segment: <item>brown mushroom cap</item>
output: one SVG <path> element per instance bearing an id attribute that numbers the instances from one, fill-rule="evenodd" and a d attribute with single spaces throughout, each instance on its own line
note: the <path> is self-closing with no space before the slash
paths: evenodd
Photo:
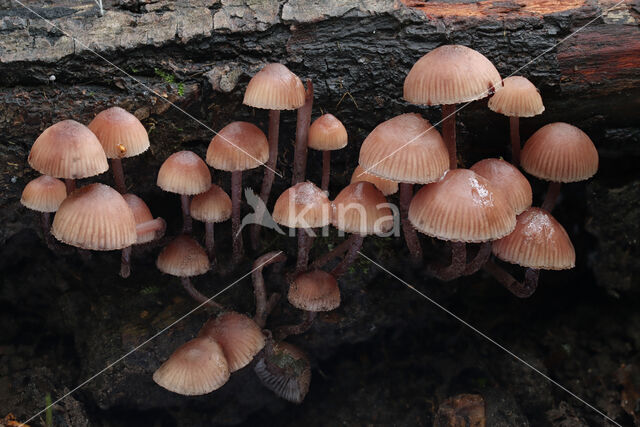
<path id="1" fill-rule="evenodd" d="M 206 156 L 206 160 L 209 165 L 216 169 L 228 171 L 241 171 L 251 169 L 259 166 L 265 163 L 269 157 L 269 147 L 267 138 L 263 132 L 253 124 L 246 122 L 232 122 L 223 128 L 219 133 L 214 136 L 209 145 Z"/>
<path id="2" fill-rule="evenodd" d="M 66 186 L 61 180 L 45 175 L 43 175 L 30 181 L 24 188 L 20 201 L 22 205 L 32 210 L 40 212 L 56 212 L 63 200 L 67 197 Z"/>
<path id="3" fill-rule="evenodd" d="M 329 224 L 330 220 L 331 203 L 325 193 L 313 183 L 306 181 L 297 184 L 283 192 L 277 200 L 274 207 L 273 214 L 273 218 L 278 224 L 293 228 L 310 228 L 323 227 Z"/>
<path id="4" fill-rule="evenodd" d="M 107 157 L 112 159 L 132 157 L 140 154 L 147 150 L 150 146 L 147 132 L 143 125 L 134 115 L 119 107 L 113 107 L 100 112 L 87 127 L 95 134 L 102 145 Z"/>
<path id="5" fill-rule="evenodd" d="M 211 187 L 211 175 L 208 167 L 204 161 L 196 154 L 190 151 L 179 151 L 168 157 L 161 166 L 157 178 L 157 185 L 165 191 L 185 195 L 191 195 L 203 193 Z"/>
<path id="6" fill-rule="evenodd" d="M 418 60 L 411 69 L 404 82 L 404 99 L 413 104 L 434 105 L 448 105 L 472 101 L 486 97 L 499 90 L 502 85 L 502 79 L 493 64 L 482 54 L 470 48 L 459 45 L 443 45 L 431 51 Z"/>
<path id="7" fill-rule="evenodd" d="M 213 319 L 207 321 L 197 336 L 206 336 L 218 342 L 222 348 L 229 367 L 229 372 L 234 372 L 249 364 L 257 353 L 265 346 L 265 338 L 259 326 L 250 318 L 242 314 L 235 312 L 226 312 Z"/>
<path id="8" fill-rule="evenodd" d="M 511 205 L 500 191 L 495 191 L 489 180 L 468 169 L 457 169 L 448 171 L 442 180 L 422 187 L 415 195 L 411 202 L 408 214 L 408 218 L 416 229 L 425 234 L 443 240 L 466 242 L 483 242 L 497 239 L 505 236 L 514 230 L 516 221 L 515 214 Z"/>
<path id="9" fill-rule="evenodd" d="M 153 374 L 153 380 L 162 387 L 172 392 L 187 396 L 207 394 L 219 388 L 228 381 L 230 374 L 221 346 L 213 340 L 207 337 L 198 337 L 180 346 Z"/>
<path id="10" fill-rule="evenodd" d="M 589 137 L 581 129 L 566 123 L 559 122 L 546 125 L 534 133 L 526 142 L 521 154 L 521 166 L 528 173 L 544 180 L 564 183 L 581 181 L 590 178 L 597 172 L 599 159 L 597 150 Z"/>
<path id="11" fill-rule="evenodd" d="M 245 92 L 243 103 L 250 106 L 257 108 L 273 110 L 291 110 L 299 108 L 305 103 L 305 90 L 301 80 L 284 65 L 277 63 L 272 63 L 264 66 L 250 81 Z"/>
<path id="12" fill-rule="evenodd" d="M 394 194 L 398 191 L 398 183 L 394 181 L 379 177 L 375 175 L 368 173 L 365 169 L 358 165 L 354 171 L 351 178 L 351 183 L 360 182 L 369 182 L 373 184 L 386 196 Z"/>
<path id="13" fill-rule="evenodd" d="M 298 275 L 290 285 L 288 293 L 288 301 L 295 307 L 305 311 L 317 312 L 330 311 L 336 309 L 340 304 L 340 293 L 337 281 L 331 274 L 322 270 L 313 270 L 308 272 Z"/>
<path id="14" fill-rule="evenodd" d="M 512 205 L 517 216 L 532 205 L 532 191 L 531 186 L 525 176 L 513 165 L 501 159 L 489 158 L 480 161 L 473 165 L 470 169 L 490 181 L 494 188 L 500 190 Z"/>
<path id="15" fill-rule="evenodd" d="M 210 265 L 208 257 L 204 249 L 199 243 L 192 238 L 186 235 L 181 235 L 168 244 L 162 251 L 158 257 L 156 263 L 157 268 L 164 273 L 179 277 L 190 277 L 204 274 L 210 269 Z"/>
<path id="16" fill-rule="evenodd" d="M 388 232 L 393 226 L 393 214 L 383 194 L 371 182 L 357 182 L 347 186 L 337 195 L 332 204 L 332 225 L 340 230 L 350 233 L 357 233 L 363 235 L 382 233 Z"/>
<path id="17" fill-rule="evenodd" d="M 418 114 L 409 113 L 397 116 L 378 125 L 365 139 L 360 150 L 359 163 L 367 172 L 383 178 L 399 182 L 410 183 L 428 183 L 438 180 L 449 167 L 449 157 L 447 149 L 439 132 L 426 120 Z"/>
<path id="18" fill-rule="evenodd" d="M 230 218 L 232 209 L 232 203 L 230 198 L 224 190 L 216 184 L 212 184 L 210 189 L 203 193 L 194 196 L 190 205 L 190 215 L 198 221 L 214 223 L 225 221 Z"/>
<path id="19" fill-rule="evenodd" d="M 269 360 L 268 364 L 273 364 L 279 368 L 277 372 L 269 368 L 264 358 L 258 361 L 254 369 L 262 383 L 279 397 L 294 403 L 302 403 L 309 389 L 311 378 L 311 370 L 308 358 L 302 350 L 295 346 L 285 342 L 278 342 L 273 345 L 274 354 Z"/>
<path id="20" fill-rule="evenodd" d="M 108 162 L 104 151 L 97 137 L 85 126 L 73 120 L 64 120 L 49 127 L 37 138 L 29 153 L 28 162 L 31 167 L 43 174 L 58 178 L 75 179 L 90 177 L 100 174 L 108 170 Z"/>
<path id="21" fill-rule="evenodd" d="M 527 79 L 521 76 L 511 76 L 503 79 L 503 87 L 491 97 L 488 103 L 488 107 L 493 111 L 511 117 L 532 117 L 541 114 L 545 109 L 539 92 L 535 86 Z"/>
<path id="22" fill-rule="evenodd" d="M 103 184 L 94 183 L 76 190 L 65 199 L 60 206 L 54 218 L 51 231 L 57 239 L 67 244 L 89 250 L 118 250 L 135 244 L 137 239 L 135 219 L 133 213 L 122 196 L 114 189 Z"/>
<path id="23" fill-rule="evenodd" d="M 537 269 L 555 270 L 569 269 L 575 267 L 575 250 L 567 233 L 560 223 L 549 213 L 542 209 L 533 207 L 528 209 L 517 217 L 517 225 L 512 233 L 492 243 L 492 252 L 499 258 L 505 261 L 525 267 Z"/>
<path id="24" fill-rule="evenodd" d="M 153 216 L 150 210 L 144 201 L 139 197 L 131 193 L 123 194 L 123 197 L 133 213 L 136 225 L 153 220 Z M 135 244 L 140 244 L 147 243 L 156 239 L 157 234 L 155 230 L 150 232 L 139 235 Z"/>
<path id="25" fill-rule="evenodd" d="M 328 113 L 321 116 L 312 123 L 309 129 L 308 140 L 308 147 L 316 150 L 325 151 L 330 151 L 344 148 L 348 142 L 348 136 L 345 128 L 341 121 L 331 114 Z"/>

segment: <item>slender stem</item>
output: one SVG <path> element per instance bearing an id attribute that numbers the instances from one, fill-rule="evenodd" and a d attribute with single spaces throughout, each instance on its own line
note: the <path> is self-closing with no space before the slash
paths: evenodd
<path id="1" fill-rule="evenodd" d="M 74 179 L 65 179 L 65 183 L 67 192 L 67 195 L 71 194 L 76 188 L 76 180 Z"/>
<path id="2" fill-rule="evenodd" d="M 442 121 L 443 119 L 442 128 L 443 138 L 449 152 L 450 164 L 449 168 L 453 170 L 457 168 L 456 138 L 456 107 L 455 103 L 450 105 L 442 105 Z"/>
<path id="3" fill-rule="evenodd" d="M 267 298 L 263 274 L 263 270 L 267 265 L 280 262 L 284 262 L 286 259 L 286 255 L 280 251 L 275 251 L 264 254 L 256 260 L 253 265 L 252 281 L 256 300 L 256 313 L 254 317 L 254 320 L 259 327 L 264 328 L 268 312 Z"/>
<path id="4" fill-rule="evenodd" d="M 363 242 L 365 236 L 360 234 L 355 233 L 350 247 L 342 261 L 330 273 L 337 279 L 344 274 L 351 265 L 355 260 L 357 256 L 358 251 L 361 249 Z"/>
<path id="5" fill-rule="evenodd" d="M 297 229 L 297 239 L 298 247 L 296 269 L 296 273 L 302 272 L 307 270 L 309 256 L 310 244 L 312 237 L 308 234 L 307 229 Z"/>
<path id="6" fill-rule="evenodd" d="M 303 318 L 302 322 L 298 324 L 294 325 L 287 325 L 276 328 L 275 335 L 279 341 L 283 340 L 289 336 L 294 335 L 298 335 L 303 333 L 307 331 L 312 325 L 317 313 L 316 312 L 304 311 Z"/>
<path id="7" fill-rule="evenodd" d="M 205 244 L 208 256 L 209 256 L 210 263 L 214 265 L 217 264 L 216 259 L 215 249 L 214 242 L 214 222 L 205 222 Z"/>
<path id="8" fill-rule="evenodd" d="M 280 300 L 281 296 L 282 295 L 276 292 L 275 292 L 270 295 L 270 296 L 267 301 L 266 306 L 266 315 L 268 316 L 273 310 Z"/>
<path id="9" fill-rule="evenodd" d="M 115 184 L 117 191 L 124 195 L 127 191 L 125 181 L 123 168 L 121 158 L 114 158 L 110 160 L 113 173 Z"/>
<path id="10" fill-rule="evenodd" d="M 233 252 L 232 259 L 235 266 L 243 258 L 243 242 L 242 235 L 240 231 L 240 218 L 242 190 L 242 171 L 233 171 L 231 174 L 232 184 L 231 182 L 232 204 L 232 232 Z"/>
<path id="11" fill-rule="evenodd" d="M 510 117 L 510 136 L 512 148 L 512 164 L 517 167 L 518 167 L 520 163 L 520 159 L 521 143 L 519 129 L 519 117 Z"/>
<path id="12" fill-rule="evenodd" d="M 192 219 L 190 215 L 190 197 L 187 195 L 180 195 L 181 199 L 181 204 L 183 216 L 183 234 L 191 234 L 192 230 Z"/>
<path id="13" fill-rule="evenodd" d="M 124 248 L 121 252 L 121 263 L 120 276 L 123 278 L 129 278 L 131 271 L 130 264 L 130 260 L 132 248 L 131 246 Z"/>
<path id="14" fill-rule="evenodd" d="M 152 220 L 137 224 L 136 227 L 136 232 L 138 236 L 141 236 L 151 232 L 155 232 L 155 236 L 154 240 L 157 240 L 163 237 L 166 230 L 166 221 L 162 218 L 158 217 L 158 218 Z"/>
<path id="15" fill-rule="evenodd" d="M 410 203 L 413 196 L 413 184 L 403 183 L 399 183 L 400 193 L 400 211 L 403 234 L 414 265 L 420 265 L 423 257 L 422 250 L 418 237 L 417 232 L 411 223 L 408 218 L 408 212 Z"/>
<path id="16" fill-rule="evenodd" d="M 463 275 L 470 275 L 475 273 L 480 270 L 489 259 L 491 254 L 491 249 L 492 247 L 491 242 L 485 242 L 480 245 L 477 253 L 473 259 L 466 264 Z"/>
<path id="17" fill-rule="evenodd" d="M 334 248 L 329 252 L 328 252 L 317 259 L 311 264 L 310 269 L 318 269 L 322 267 L 328 263 L 335 258 L 342 256 L 352 245 L 353 240 L 356 238 L 357 234 L 351 234 L 349 238 L 345 240 L 339 245 Z"/>
<path id="18" fill-rule="evenodd" d="M 224 309 L 224 306 L 208 298 L 204 295 L 199 292 L 192 284 L 188 277 L 181 277 L 181 283 L 183 287 L 192 298 L 197 302 L 201 304 L 203 303 L 209 307 L 216 308 L 222 310 Z"/>
<path id="19" fill-rule="evenodd" d="M 544 211 L 545 210 L 550 213 L 552 211 L 556 204 L 557 199 L 560 193 L 561 187 L 561 183 L 557 182 L 550 182 L 548 188 L 545 198 L 541 207 Z"/>
<path id="20" fill-rule="evenodd" d="M 323 151 L 323 165 L 322 174 L 321 189 L 327 192 L 329 188 L 330 174 L 330 167 L 331 151 L 327 150 L 328 151 Z"/>
<path id="21" fill-rule="evenodd" d="M 451 242 L 451 263 L 448 265 L 431 264 L 427 266 L 427 272 L 442 281 L 449 281 L 461 277 L 464 273 L 466 265 L 466 244 L 463 242 Z"/>
<path id="22" fill-rule="evenodd" d="M 59 245 L 56 242 L 52 235 L 50 230 L 51 228 L 50 213 L 44 211 L 41 215 L 41 225 L 43 234 L 43 238 L 47 246 L 50 250 L 55 251 L 59 249 Z"/>
<path id="23" fill-rule="evenodd" d="M 308 78 L 307 83 L 307 88 L 305 94 L 305 103 L 297 111 L 296 138 L 294 156 L 294 167 L 292 177 L 292 186 L 305 180 L 306 171 L 307 153 L 308 134 L 310 125 L 313 102 L 313 83 Z"/>
<path id="24" fill-rule="evenodd" d="M 519 282 L 510 274 L 492 261 L 490 260 L 484 265 L 483 269 L 493 276 L 501 284 L 514 295 L 520 298 L 528 298 L 534 293 L 537 288 L 539 274 L 539 270 L 530 268 L 526 269 L 524 283 Z"/>

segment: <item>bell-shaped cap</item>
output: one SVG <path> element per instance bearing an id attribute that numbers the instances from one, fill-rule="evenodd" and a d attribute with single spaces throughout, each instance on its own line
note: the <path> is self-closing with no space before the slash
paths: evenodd
<path id="1" fill-rule="evenodd" d="M 153 220 L 153 216 L 145 201 L 136 195 L 131 193 L 123 194 L 123 197 L 133 213 L 136 224 L 137 225 Z M 136 244 L 140 244 L 147 243 L 156 239 L 158 233 L 154 230 L 143 234 L 139 234 L 137 239 Z"/>
<path id="2" fill-rule="evenodd" d="M 382 194 L 386 196 L 394 194 L 398 191 L 398 183 L 394 181 L 379 177 L 375 175 L 368 173 L 365 169 L 358 165 L 354 171 L 351 178 L 351 183 L 360 182 L 369 182 L 375 185 L 382 193 Z"/>
<path id="3" fill-rule="evenodd" d="M 308 147 L 316 150 L 325 151 L 330 151 L 344 148 L 348 142 L 348 136 L 345 128 L 341 121 L 331 114 L 328 113 L 321 116 L 314 121 L 309 128 L 308 141 Z"/>
<path id="4" fill-rule="evenodd" d="M 363 235 L 383 233 L 388 232 L 393 226 L 393 214 L 383 194 L 371 182 L 356 182 L 345 187 L 336 197 L 332 203 L 332 225 L 338 229 L 350 233 L 355 233 Z"/>
<path id="5" fill-rule="evenodd" d="M 147 150 L 150 145 L 147 131 L 142 124 L 134 115 L 119 107 L 112 107 L 99 113 L 88 126 L 91 131 L 95 134 L 102 145 L 107 157 L 112 159 L 132 157 L 140 154 Z"/>
<path id="6" fill-rule="evenodd" d="M 494 188 L 502 191 L 504 196 L 508 199 L 515 211 L 516 215 L 521 213 L 526 209 L 530 207 L 532 203 L 532 191 L 531 186 L 525 176 L 513 165 L 501 159 L 493 158 L 488 158 L 480 161 L 473 165 L 470 169 L 479 175 L 489 180 Z"/>
<path id="7" fill-rule="evenodd" d="M 281 225 L 293 228 L 310 228 L 323 227 L 329 224 L 330 220 L 331 203 L 325 193 L 313 183 L 306 181 L 297 184 L 283 192 L 277 200 L 274 207 L 273 214 L 274 221 Z"/>
<path id="8" fill-rule="evenodd" d="M 545 109 L 539 92 L 535 86 L 527 79 L 521 76 L 511 76 L 503 79 L 503 86 L 488 102 L 488 107 L 493 111 L 511 117 L 532 117 L 541 114 Z"/>
<path id="9" fill-rule="evenodd" d="M 190 277 L 205 274 L 210 268 L 210 263 L 206 252 L 199 243 L 192 238 L 186 235 L 181 235 L 168 244 L 162 251 L 158 257 L 156 263 L 157 268 L 164 273 L 179 277 Z"/>
<path id="10" fill-rule="evenodd" d="M 216 169 L 233 172 L 252 169 L 266 163 L 269 157 L 269 147 L 267 138 L 263 132 L 256 126 L 247 122 L 232 122 L 219 131 L 211 141 L 208 148 L 206 156 L 206 160 L 209 165 Z"/>
<path id="11" fill-rule="evenodd" d="M 232 209 L 232 203 L 230 198 L 224 190 L 216 184 L 212 184 L 210 189 L 203 193 L 194 196 L 190 204 L 190 213 L 193 218 L 200 221 L 214 223 L 225 221 L 230 218 Z"/>
<path id="12" fill-rule="evenodd" d="M 243 103 L 252 107 L 273 110 L 291 110 L 299 108 L 305 103 L 305 90 L 300 78 L 290 71 L 285 65 L 277 63 L 272 63 L 264 66 L 250 81 L 245 92 Z"/>
<path id="13" fill-rule="evenodd" d="M 202 193 L 208 190 L 211 185 L 211 175 L 207 164 L 196 154 L 190 151 L 179 151 L 169 156 L 160 167 L 157 178 L 157 185 L 165 191 L 185 195 L 193 195 Z"/>
<path id="14" fill-rule="evenodd" d="M 258 377 L 264 386 L 275 393 L 279 397 L 288 401 L 299 404 L 303 401 L 309 389 L 311 378 L 311 372 L 310 363 L 305 353 L 297 347 L 291 344 L 284 342 L 278 342 L 273 345 L 273 355 L 262 358 L 257 362 L 254 369 Z M 277 369 L 271 369 L 270 366 L 274 366 Z"/>
<path id="15" fill-rule="evenodd" d="M 322 270 L 313 270 L 298 275 L 290 285 L 288 293 L 288 301 L 295 307 L 306 311 L 317 312 L 330 311 L 339 307 L 340 303 L 340 291 L 336 280 L 333 275 Z"/>
<path id="16" fill-rule="evenodd" d="M 21 204 L 30 209 L 35 211 L 49 213 L 57 211 L 60 205 L 67 196 L 65 183 L 60 180 L 46 175 L 43 175 L 30 181 L 23 190 L 22 195 L 20 200 Z"/>

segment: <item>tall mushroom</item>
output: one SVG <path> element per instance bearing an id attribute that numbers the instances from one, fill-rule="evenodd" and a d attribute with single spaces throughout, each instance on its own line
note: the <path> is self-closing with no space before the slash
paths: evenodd
<path id="1" fill-rule="evenodd" d="M 226 192 L 216 184 L 212 184 L 210 189 L 203 193 L 194 196 L 191 202 L 190 209 L 191 216 L 196 219 L 205 223 L 205 246 L 211 263 L 215 265 L 214 228 L 214 224 L 228 220 L 231 216 L 232 210 L 232 202 Z"/>
<path id="2" fill-rule="evenodd" d="M 29 182 L 23 190 L 20 201 L 22 205 L 30 209 L 41 213 L 41 226 L 45 243 L 52 249 L 54 248 L 51 234 L 50 213 L 56 212 L 63 201 L 67 196 L 65 184 L 61 180 L 45 175 L 41 176 Z"/>
<path id="3" fill-rule="evenodd" d="M 321 190 L 328 191 L 330 178 L 330 167 L 331 151 L 341 149 L 347 146 L 348 140 L 347 132 L 341 121 L 331 114 L 327 113 L 315 120 L 310 126 L 308 138 L 308 147 L 323 152 L 323 161 L 321 185 Z"/>

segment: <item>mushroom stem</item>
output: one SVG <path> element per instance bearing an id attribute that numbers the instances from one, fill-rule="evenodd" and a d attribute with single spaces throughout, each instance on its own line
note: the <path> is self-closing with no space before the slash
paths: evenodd
<path id="1" fill-rule="evenodd" d="M 71 194 L 76 188 L 76 180 L 74 179 L 65 179 L 65 183 L 67 192 L 67 195 Z"/>
<path id="2" fill-rule="evenodd" d="M 115 187 L 120 194 L 124 194 L 127 192 L 126 187 L 123 169 L 122 162 L 120 158 L 114 158 L 110 160 L 113 173 L 115 183 Z"/>
<path id="3" fill-rule="evenodd" d="M 518 167 L 520 163 L 520 157 L 521 145 L 519 129 L 519 117 L 510 117 L 510 136 L 512 148 L 512 162 L 511 162 L 514 166 Z"/>
<path id="4" fill-rule="evenodd" d="M 561 187 L 561 183 L 557 182 L 550 182 L 548 188 L 546 195 L 541 207 L 544 210 L 550 213 L 552 211 L 556 204 L 557 199 L 560 193 Z"/>
<path id="5" fill-rule="evenodd" d="M 242 235 L 240 231 L 240 216 L 242 184 L 242 171 L 233 171 L 231 174 L 232 212 L 232 240 L 233 244 L 232 255 L 233 264 L 237 265 L 242 258 L 243 254 L 243 244 Z"/>
<path id="6" fill-rule="evenodd" d="M 490 260 L 484 265 L 483 269 L 490 274 L 501 284 L 514 295 L 520 298 L 528 298 L 534 293 L 537 287 L 540 270 L 537 269 L 527 268 L 525 272 L 525 279 L 523 283 L 519 282 L 510 274 L 492 261 Z"/>
<path id="7" fill-rule="evenodd" d="M 224 309 L 224 306 L 212 300 L 199 292 L 192 284 L 188 277 L 181 277 L 181 283 L 183 287 L 192 298 L 200 304 L 204 304 L 210 307 L 222 310 Z"/>
<path id="8" fill-rule="evenodd" d="M 318 269 L 322 267 L 328 263 L 335 258 L 341 256 L 351 247 L 353 239 L 355 240 L 356 234 L 352 234 L 352 235 L 330 251 L 323 255 L 317 259 L 311 264 L 310 269 Z"/>
<path id="9" fill-rule="evenodd" d="M 125 279 L 129 277 L 131 272 L 130 263 L 130 259 L 132 250 L 132 246 L 124 248 L 121 252 L 121 261 L 120 276 Z"/>
<path id="10" fill-rule="evenodd" d="M 187 195 L 180 195 L 181 199 L 181 204 L 183 216 L 183 231 L 182 229 L 183 234 L 187 234 L 190 235 L 192 231 L 192 219 L 190 215 L 190 197 Z"/>
<path id="11" fill-rule="evenodd" d="M 214 243 L 214 222 L 205 222 L 205 244 L 208 256 L 211 264 L 215 265 L 217 263 L 216 260 L 215 250 Z"/>
<path id="12" fill-rule="evenodd" d="M 270 264 L 286 261 L 286 255 L 280 251 L 273 251 L 265 254 L 256 259 L 253 265 L 252 280 L 256 302 L 256 313 L 253 319 L 260 328 L 264 328 L 267 316 L 269 313 L 266 294 L 263 272 L 264 267 Z"/>
<path id="13" fill-rule="evenodd" d="M 54 250 L 56 249 L 55 245 L 56 246 L 50 231 L 51 226 L 50 217 L 50 212 L 41 212 L 41 224 L 43 235 L 43 239 L 49 249 Z"/>
<path id="14" fill-rule="evenodd" d="M 306 229 L 297 229 L 298 250 L 297 257 L 296 269 L 296 273 L 306 271 L 308 266 L 309 252 L 312 244 L 313 238 L 310 234 L 310 230 L 305 228 Z"/>
<path id="15" fill-rule="evenodd" d="M 471 261 L 466 264 L 463 275 L 470 275 L 475 273 L 481 269 L 488 261 L 490 257 L 491 253 L 492 246 L 491 242 L 483 242 L 480 246 L 475 256 Z"/>
<path id="16" fill-rule="evenodd" d="M 280 300 L 281 296 L 282 295 L 276 292 L 275 292 L 273 293 L 272 293 L 267 301 L 266 308 L 266 315 L 268 316 L 273 310 L 277 304 Z"/>
<path id="17" fill-rule="evenodd" d="M 282 326 L 277 328 L 275 332 L 276 337 L 279 341 L 283 340 L 289 336 L 294 335 L 298 335 L 303 333 L 307 331 L 311 327 L 316 316 L 316 312 L 303 311 L 303 319 L 301 323 L 294 325 L 288 325 Z"/>
<path id="18" fill-rule="evenodd" d="M 365 236 L 357 233 L 354 233 L 352 236 L 351 245 L 342 261 L 330 273 L 337 279 L 344 274 L 354 261 L 357 256 L 359 250 L 361 249 L 363 242 Z"/>
<path id="19" fill-rule="evenodd" d="M 440 265 L 432 263 L 427 266 L 427 273 L 443 281 L 449 281 L 458 278 L 464 274 L 466 265 L 466 244 L 463 242 L 459 242 L 451 241 L 451 263 L 448 265 Z"/>
<path id="20" fill-rule="evenodd" d="M 313 85 L 310 79 L 307 79 L 307 87 L 305 93 L 305 103 L 297 111 L 296 138 L 294 156 L 294 167 L 292 177 L 292 185 L 304 181 L 306 173 L 307 153 L 308 136 L 311 119 L 312 108 L 313 104 Z"/>
<path id="21" fill-rule="evenodd" d="M 423 254 L 416 230 L 408 219 L 408 214 L 409 208 L 413 194 L 413 184 L 403 183 L 399 183 L 400 195 L 400 211 L 403 234 L 414 265 L 419 265 L 422 261 Z"/>
<path id="22" fill-rule="evenodd" d="M 457 168 L 456 139 L 456 104 L 451 104 L 449 105 L 442 105 L 442 130 L 443 138 L 446 144 L 449 154 L 450 164 L 449 168 L 452 170 Z"/>
<path id="23" fill-rule="evenodd" d="M 154 231 L 156 232 L 154 240 L 159 239 L 163 237 L 166 230 L 166 221 L 162 218 L 158 217 L 158 218 L 148 221 L 140 223 L 136 225 L 136 232 L 138 236 L 140 236 L 148 233 Z"/>
<path id="24" fill-rule="evenodd" d="M 328 192 L 330 177 L 330 167 L 331 151 L 327 150 L 328 151 L 323 151 L 323 167 L 322 172 L 321 189 L 326 192 Z"/>

